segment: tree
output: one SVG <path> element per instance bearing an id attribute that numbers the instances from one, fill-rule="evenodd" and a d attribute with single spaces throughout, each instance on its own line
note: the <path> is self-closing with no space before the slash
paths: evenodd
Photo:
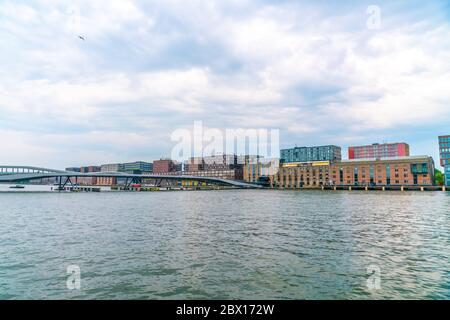
<path id="1" fill-rule="evenodd" d="M 444 184 L 444 179 L 443 174 L 440 170 L 436 169 L 435 170 L 435 184 L 441 186 L 445 185 Z"/>

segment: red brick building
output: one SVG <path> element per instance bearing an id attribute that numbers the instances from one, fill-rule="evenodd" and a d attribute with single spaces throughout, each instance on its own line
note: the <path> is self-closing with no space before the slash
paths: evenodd
<path id="1" fill-rule="evenodd" d="M 162 173 L 166 173 L 175 172 L 177 169 L 176 164 L 173 160 L 167 159 L 160 159 L 162 160 L 157 160 L 153 162 L 153 173 L 158 174 Z"/>
<path id="2" fill-rule="evenodd" d="M 92 186 L 93 185 L 97 185 L 97 177 L 76 177 L 74 183 L 81 185 L 88 185 Z M 97 166 L 88 166 L 86 167 L 81 167 L 79 172 L 84 173 L 88 173 L 99 172 L 101 171 L 101 167 Z"/>
<path id="3" fill-rule="evenodd" d="M 110 186 L 117 185 L 117 177 L 97 177 L 96 180 L 96 185 L 103 186 Z"/>
<path id="4" fill-rule="evenodd" d="M 409 145 L 406 143 L 386 143 L 382 144 L 375 144 L 363 146 L 352 146 L 348 148 L 348 157 L 350 160 L 355 159 L 381 158 L 398 157 L 409 156 L 410 154 Z"/>
<path id="5" fill-rule="evenodd" d="M 294 163 L 284 164 L 280 166 L 278 174 L 274 176 L 274 186 L 278 187 L 287 188 L 317 187 L 324 186 L 396 186 L 430 186 L 434 184 L 434 162 L 432 158 L 427 156 L 415 156 L 411 157 L 386 158 L 376 159 L 346 160 L 332 163 L 326 162 Z"/>

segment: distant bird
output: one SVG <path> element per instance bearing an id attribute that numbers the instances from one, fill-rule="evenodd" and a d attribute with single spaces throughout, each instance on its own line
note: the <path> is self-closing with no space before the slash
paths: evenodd
<path id="1" fill-rule="evenodd" d="M 85 38 L 82 36 L 78 36 L 81 40 L 85 41 Z"/>

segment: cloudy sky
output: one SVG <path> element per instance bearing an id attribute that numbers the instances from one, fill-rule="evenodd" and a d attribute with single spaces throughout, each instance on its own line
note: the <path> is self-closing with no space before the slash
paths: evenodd
<path id="1" fill-rule="evenodd" d="M 450 133 L 450 1 L 339 1 L 339 6 L 324 1 L 212 0 L 191 0 L 132 1 L 124 0 L 74 1 L 38 0 L 34 1 L 0 0 L 0 164 L 25 164 L 61 168 L 68 166 L 139 160 L 151 160 L 170 155 L 174 143 L 170 140 L 171 133 L 178 128 L 190 128 L 195 120 L 202 120 L 205 126 L 217 128 L 280 128 L 281 147 L 332 144 L 342 145 L 344 155 L 348 145 L 402 141 L 410 143 L 412 154 L 430 154 L 438 163 L 437 135 Z M 380 25 L 373 24 L 373 14 L 367 7 L 374 4 L 381 10 Z"/>

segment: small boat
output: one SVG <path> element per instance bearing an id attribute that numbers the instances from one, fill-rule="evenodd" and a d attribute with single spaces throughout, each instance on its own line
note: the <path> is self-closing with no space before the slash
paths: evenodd
<path id="1" fill-rule="evenodd" d="M 25 187 L 26 186 L 18 185 L 14 185 L 16 186 L 11 186 L 8 188 L 13 189 L 24 189 Z"/>

